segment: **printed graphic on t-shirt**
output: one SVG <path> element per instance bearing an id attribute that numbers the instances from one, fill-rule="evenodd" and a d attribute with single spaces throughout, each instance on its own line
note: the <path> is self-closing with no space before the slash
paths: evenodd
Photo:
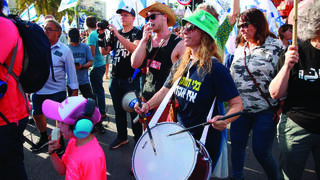
<path id="1" fill-rule="evenodd" d="M 191 79 L 184 77 L 182 77 L 179 82 L 178 86 L 175 91 L 175 95 L 184 99 L 185 99 L 190 102 L 195 103 L 195 100 L 200 89 L 202 83 L 196 80 Z"/>
<path id="2" fill-rule="evenodd" d="M 302 80 L 313 82 L 317 79 L 319 78 L 320 73 L 320 69 L 317 70 L 313 68 L 309 68 L 311 69 L 308 71 L 303 70 L 299 70 L 299 76 L 298 74 L 299 78 L 298 76 L 299 79 L 304 79 Z"/>
<path id="3" fill-rule="evenodd" d="M 114 65 L 115 65 L 120 62 L 121 57 L 122 58 L 125 58 L 129 56 L 130 56 L 130 52 L 126 49 L 124 47 L 120 42 L 121 41 L 117 41 L 115 50 L 114 54 L 115 52 L 114 57 Z M 130 41 L 130 39 L 126 39 L 129 41 Z"/>
<path id="4" fill-rule="evenodd" d="M 152 60 L 148 59 L 147 62 L 148 65 L 149 63 L 149 67 L 154 68 L 152 69 L 160 70 L 161 66 L 161 62 L 154 60 L 151 61 Z M 151 62 L 150 64 L 150 60 Z"/>
<path id="5" fill-rule="evenodd" d="M 83 52 L 75 52 L 74 54 L 73 52 L 73 57 L 76 58 L 86 58 L 86 54 Z"/>
<path id="6" fill-rule="evenodd" d="M 82 52 L 76 52 L 74 53 L 73 54 L 75 64 L 76 63 L 78 63 L 82 60 L 80 59 L 86 58 L 86 54 Z"/>

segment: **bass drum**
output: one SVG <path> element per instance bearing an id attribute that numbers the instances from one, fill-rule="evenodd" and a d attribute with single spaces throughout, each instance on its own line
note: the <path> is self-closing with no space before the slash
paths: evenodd
<path id="1" fill-rule="evenodd" d="M 186 132 L 171 136 L 167 136 L 170 134 L 185 129 L 182 126 L 175 123 L 165 122 L 156 125 L 150 129 L 154 140 L 155 147 L 157 154 L 154 153 L 147 131 L 142 135 L 136 145 L 133 153 L 132 162 L 133 171 L 136 179 L 141 180 L 182 180 L 186 179 L 203 180 L 209 180 L 211 173 L 211 167 L 212 165 L 210 157 L 204 146 L 199 142 L 195 140 L 189 132 Z"/>

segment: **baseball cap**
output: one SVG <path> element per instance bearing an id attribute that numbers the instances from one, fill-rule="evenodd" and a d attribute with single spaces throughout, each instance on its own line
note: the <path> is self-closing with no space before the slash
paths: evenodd
<path id="1" fill-rule="evenodd" d="M 76 28 L 71 28 L 68 33 L 68 37 L 70 38 L 70 42 L 77 43 L 80 41 L 80 33 L 78 29 Z"/>
<path id="2" fill-rule="evenodd" d="M 121 14 L 122 11 L 125 11 L 129 13 L 133 16 L 135 17 L 135 12 L 133 8 L 126 5 L 125 6 L 121 8 L 116 11 L 117 14 Z"/>
<path id="3" fill-rule="evenodd" d="M 69 97 L 62 102 L 61 103 L 51 100 L 48 99 L 43 102 L 42 106 L 42 110 L 45 116 L 51 119 L 59 121 L 65 123 L 65 124 L 74 125 L 77 120 L 85 118 L 91 120 L 93 124 L 95 124 L 99 122 L 101 118 L 100 112 L 99 111 L 97 107 L 95 107 L 94 112 L 91 117 L 89 117 L 84 114 L 86 109 L 87 102 L 88 100 L 83 97 L 79 96 L 71 96 L 73 97 Z"/>

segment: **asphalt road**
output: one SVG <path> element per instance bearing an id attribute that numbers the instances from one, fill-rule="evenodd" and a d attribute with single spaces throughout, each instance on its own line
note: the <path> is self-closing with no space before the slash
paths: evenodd
<path id="1" fill-rule="evenodd" d="M 116 137 L 116 129 L 114 121 L 114 111 L 112 106 L 111 99 L 108 89 L 108 81 L 104 80 L 104 84 L 106 95 L 106 100 L 110 122 L 104 122 L 104 124 L 108 126 L 105 134 L 97 134 L 96 136 L 106 155 L 107 169 L 107 180 L 134 180 L 135 178 L 129 173 L 131 168 L 131 159 L 134 148 L 134 142 L 131 128 L 128 128 L 129 143 L 120 147 L 119 149 L 113 150 L 109 150 L 109 145 Z M 51 163 L 49 156 L 44 149 L 42 153 L 35 154 L 30 151 L 30 145 L 26 143 L 24 145 L 25 161 L 25 165 L 29 180 L 62 180 L 65 178 L 59 175 L 54 169 Z M 246 180 L 266 180 L 267 178 L 263 170 L 254 157 L 251 147 L 251 140 L 248 146 L 244 172 Z M 316 180 L 317 178 L 314 170 L 315 168 L 311 155 L 310 155 L 306 165 L 303 177 L 304 180 Z M 24 134 L 35 143 L 37 141 L 39 134 L 33 124 L 29 124 Z M 48 120 L 48 134 L 55 126 L 55 122 L 51 120 Z M 276 140 L 273 149 L 273 153 L 276 159 L 278 159 L 278 148 Z M 230 151 L 229 151 L 229 174 L 231 174 Z M 211 178 L 211 180 L 218 179 L 216 178 Z M 129 122 L 128 127 L 131 127 Z M 230 140 L 229 143 L 229 148 L 230 150 Z"/>

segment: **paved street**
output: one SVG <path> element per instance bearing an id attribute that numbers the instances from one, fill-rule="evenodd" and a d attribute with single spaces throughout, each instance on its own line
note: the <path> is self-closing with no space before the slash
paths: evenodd
<path id="1" fill-rule="evenodd" d="M 135 179 L 129 172 L 131 168 L 131 158 L 134 148 L 134 142 L 131 128 L 128 128 L 129 143 L 116 150 L 109 150 L 109 144 L 116 138 L 116 129 L 114 121 L 114 111 L 112 106 L 111 99 L 108 89 L 108 81 L 104 80 L 104 84 L 106 95 L 106 101 L 108 110 L 108 114 L 110 117 L 110 122 L 104 122 L 104 124 L 108 126 L 105 134 L 96 134 L 97 138 L 105 153 L 107 164 L 107 176 L 108 180 L 131 180 Z M 43 153 L 35 154 L 30 151 L 30 145 L 26 143 L 24 144 L 25 160 L 25 165 L 29 179 L 32 180 L 61 180 L 65 179 L 57 174 L 52 165 L 48 154 L 44 152 Z M 251 148 L 248 146 L 247 153 L 247 159 L 245 165 L 245 180 L 265 180 L 267 179 L 262 169 L 254 157 Z M 304 174 L 302 179 L 309 180 L 317 179 L 314 170 L 314 165 L 310 155 L 308 160 Z M 29 124 L 24 134 L 35 143 L 39 135 L 39 134 L 33 124 Z M 48 124 L 48 133 L 55 127 L 55 122 L 49 119 Z M 276 141 L 273 150 L 276 160 L 278 157 Z M 229 168 L 231 164 L 229 161 Z M 212 180 L 217 178 L 211 178 Z M 129 122 L 128 127 L 130 127 Z M 250 147 L 251 142 L 249 144 Z M 230 154 L 229 159 L 230 161 Z"/>

